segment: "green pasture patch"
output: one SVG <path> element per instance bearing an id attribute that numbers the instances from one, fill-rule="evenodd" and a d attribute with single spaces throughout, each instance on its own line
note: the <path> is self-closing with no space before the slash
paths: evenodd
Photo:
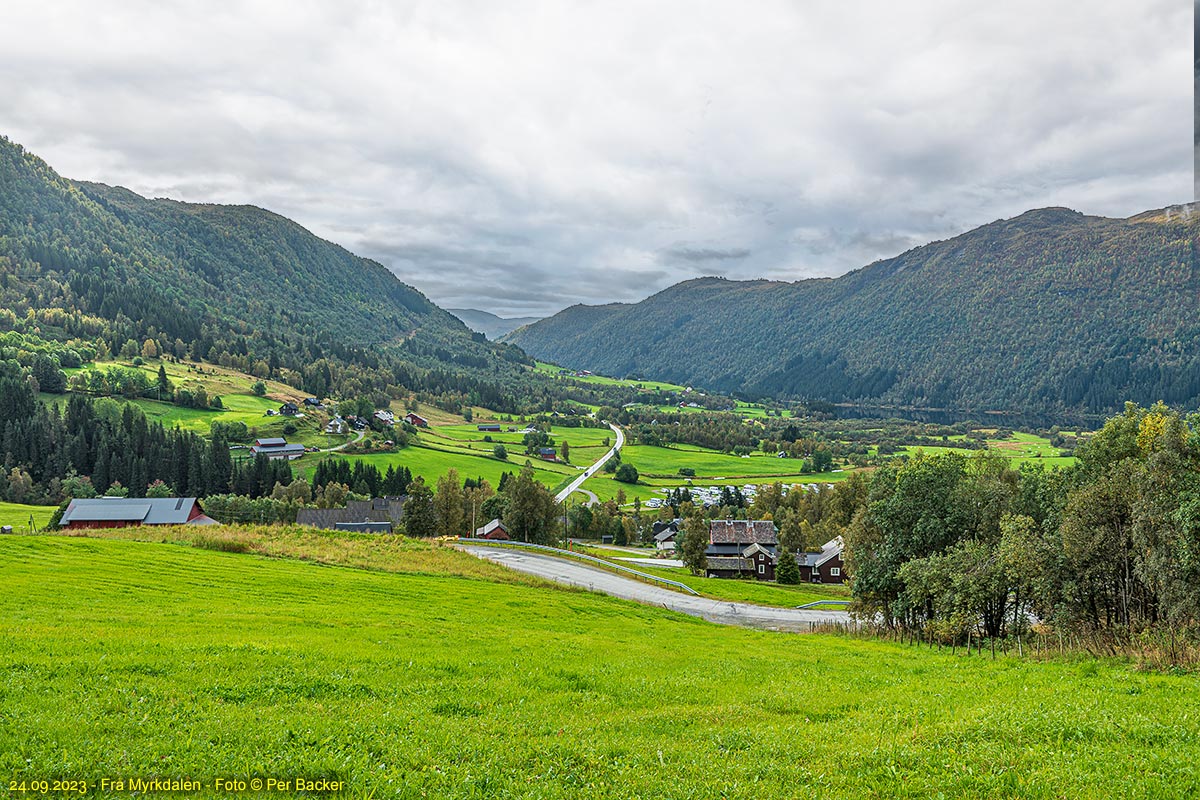
<path id="1" fill-rule="evenodd" d="M 182 778 L 324 777 L 344 781 L 346 797 L 529 798 L 929 798 L 1190 797 L 1200 792 L 1195 764 L 1200 756 L 1200 687 L 1192 676 L 1139 673 L 1122 663 L 991 658 L 826 635 L 794 635 L 730 628 L 598 595 L 440 574 L 395 574 L 166 544 L 53 537 L 11 537 L 0 542 L 0 720 L 0 769 L 6 790 L 10 780 L 76 779 L 90 782 L 89 797 L 129 797 L 129 792 L 100 790 L 98 780 L 120 776 Z"/>

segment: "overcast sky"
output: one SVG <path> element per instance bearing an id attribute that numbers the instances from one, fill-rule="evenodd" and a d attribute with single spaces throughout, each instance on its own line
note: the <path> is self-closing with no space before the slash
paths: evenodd
<path id="1" fill-rule="evenodd" d="M 36 152 L 65 176 L 123 185 L 148 196 L 264 206 L 387 266 L 443 306 L 480 308 L 504 315 L 548 314 L 575 302 L 631 301 L 700 274 L 787 279 L 832 275 L 1030 208 L 1057 205 L 1120 217 L 1193 199 L 1191 3 L 1186 0 L 859 1 L 503 2 L 73 2 L 8 0 L 0 33 L 0 132 Z"/>

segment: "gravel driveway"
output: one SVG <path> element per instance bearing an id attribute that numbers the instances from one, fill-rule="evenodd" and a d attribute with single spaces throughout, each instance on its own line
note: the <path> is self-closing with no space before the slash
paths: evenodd
<path id="1" fill-rule="evenodd" d="M 692 596 L 625 577 L 580 563 L 538 553 L 499 548 L 463 545 L 461 549 L 478 557 L 494 561 L 515 570 L 565 584 L 588 589 L 620 598 L 662 607 L 722 624 L 762 629 L 808 632 L 812 623 L 848 623 L 849 615 L 844 611 L 806 610 L 759 606 Z"/>

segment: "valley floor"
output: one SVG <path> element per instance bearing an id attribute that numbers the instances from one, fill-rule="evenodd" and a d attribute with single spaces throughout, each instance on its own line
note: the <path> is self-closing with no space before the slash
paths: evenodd
<path id="1" fill-rule="evenodd" d="M 470 798 L 773 797 L 1186 797 L 1200 792 L 1200 719 L 1194 712 L 1200 693 L 1194 676 L 1139 673 L 1117 662 L 990 659 L 827 635 L 800 636 L 721 627 L 679 614 L 580 591 L 555 588 L 438 545 L 291 533 L 288 540 L 258 544 L 230 529 L 197 547 L 154 541 L 10 536 L 0 540 L 0 773 L 5 781 L 71 777 L 93 782 L 89 796 L 129 796 L 96 791 L 95 782 L 106 776 L 184 777 L 321 776 L 346 780 L 349 796 Z"/>

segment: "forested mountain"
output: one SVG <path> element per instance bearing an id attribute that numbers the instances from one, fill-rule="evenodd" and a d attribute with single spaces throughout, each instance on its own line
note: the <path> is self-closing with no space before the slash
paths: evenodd
<path id="1" fill-rule="evenodd" d="M 476 309 L 446 309 L 453 315 L 462 321 L 472 330 L 482 333 L 490 340 L 497 340 L 519 327 L 537 322 L 540 317 L 522 317 L 506 318 L 498 316 L 489 312 Z"/>
<path id="2" fill-rule="evenodd" d="M 158 352 L 179 357 L 200 358 L 283 380 L 313 394 L 347 396 L 388 392 L 391 387 L 508 408 L 518 405 L 512 385 L 526 372 L 519 365 L 529 359 L 516 348 L 487 342 L 380 265 L 321 239 L 289 220 L 256 207 L 197 204 L 143 198 L 125 189 L 63 179 L 38 157 L 0 137 L 0 331 L 21 327 L 46 337 L 111 351 L 152 339 Z"/>
<path id="3" fill-rule="evenodd" d="M 1200 280 L 1195 263 L 1200 217 L 1195 206 L 1180 206 L 1122 219 L 1092 217 L 1059 207 L 1036 210 L 921 247 L 834 279 L 812 279 L 793 283 L 705 278 L 680 283 L 635 305 L 575 306 L 507 337 L 536 357 L 618 376 L 642 374 L 728 392 L 835 401 L 859 401 L 960 409 L 1042 411 L 1081 409 L 1098 412 L 1118 409 L 1125 400 L 1195 406 L 1200 400 Z"/>

